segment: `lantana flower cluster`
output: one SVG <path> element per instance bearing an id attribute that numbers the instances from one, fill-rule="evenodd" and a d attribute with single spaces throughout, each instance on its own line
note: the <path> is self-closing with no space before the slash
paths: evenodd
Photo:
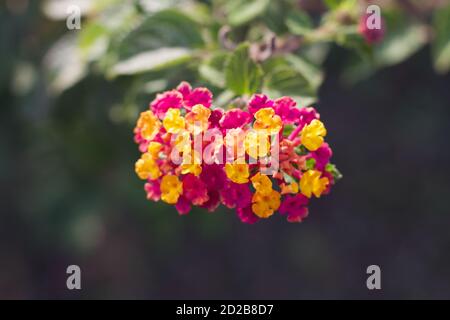
<path id="1" fill-rule="evenodd" d="M 314 107 L 298 108 L 295 101 L 288 96 L 273 100 L 263 94 L 255 94 L 245 103 L 245 107 L 226 110 L 212 106 L 213 96 L 207 88 L 192 88 L 190 84 L 183 82 L 176 89 L 158 94 L 148 110 L 141 113 L 134 130 L 135 140 L 142 155 L 135 165 L 135 171 L 139 178 L 146 181 L 145 190 L 149 200 L 157 201 L 161 200 L 174 206 L 181 215 L 187 214 L 194 205 L 212 212 L 221 204 L 229 208 L 234 208 L 241 221 L 245 223 L 254 223 L 261 219 L 269 218 L 277 212 L 286 217 L 289 222 L 300 222 L 307 217 L 309 201 L 328 193 L 340 174 L 330 162 L 332 150 L 325 140 L 327 131 Z"/>

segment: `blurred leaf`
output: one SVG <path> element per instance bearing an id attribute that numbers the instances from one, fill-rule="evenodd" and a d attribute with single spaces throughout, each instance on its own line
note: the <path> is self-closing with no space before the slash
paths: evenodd
<path id="1" fill-rule="evenodd" d="M 313 24 L 311 19 L 306 12 L 297 11 L 292 13 L 291 13 L 286 20 L 286 24 L 290 32 L 296 35 L 304 35 L 310 32 L 313 28 Z"/>
<path id="2" fill-rule="evenodd" d="M 447 73 L 450 69 L 450 5 L 447 5 L 447 7 L 437 10 L 436 11 L 433 18 L 433 24 L 435 32 L 435 36 L 434 40 L 432 44 L 432 54 L 434 61 L 434 67 L 438 73 Z"/>
<path id="3" fill-rule="evenodd" d="M 77 40 L 76 33 L 72 33 L 66 35 L 55 43 L 46 54 L 43 60 L 44 67 L 46 71 L 47 81 L 50 90 L 53 94 L 57 94 L 71 87 L 83 78 L 87 73 L 87 65 L 81 58 L 81 54 L 77 46 Z"/>
<path id="4" fill-rule="evenodd" d="M 233 92 L 229 90 L 225 90 L 217 96 L 215 98 L 215 105 L 219 107 L 226 108 L 226 107 L 235 96 L 234 92 Z"/>
<path id="5" fill-rule="evenodd" d="M 333 10 L 339 7 L 344 1 L 345 0 L 326 0 L 324 1 L 325 3 L 328 7 L 329 8 Z"/>
<path id="6" fill-rule="evenodd" d="M 215 54 L 209 59 L 200 65 L 199 70 L 200 76 L 211 84 L 216 86 L 220 88 L 224 88 L 226 83 L 225 76 L 223 72 L 226 61 L 228 57 L 228 53 L 220 52 Z"/>
<path id="7" fill-rule="evenodd" d="M 196 48 L 203 45 L 203 41 L 199 26 L 196 22 L 182 12 L 173 9 L 158 12 L 146 18 L 132 31 L 121 40 L 119 47 L 119 59 L 123 59 L 131 57 L 139 53 L 155 49 L 170 47 L 177 47 Z"/>
<path id="8" fill-rule="evenodd" d="M 228 22 L 233 26 L 239 26 L 244 24 L 252 20 L 261 15 L 265 12 L 267 8 L 270 3 L 270 0 L 232 0 L 227 3 Z"/>
<path id="9" fill-rule="evenodd" d="M 385 40 L 381 44 L 380 46 L 375 48 L 375 60 L 378 66 L 388 66 L 397 64 L 407 59 L 415 53 L 426 44 L 426 33 L 424 27 L 420 25 L 410 25 L 398 30 L 391 30 Z"/>
<path id="10" fill-rule="evenodd" d="M 359 56 L 353 56 L 350 60 L 350 64 L 344 68 L 342 79 L 349 84 L 353 84 L 368 77 L 381 68 L 391 66 L 402 62 L 420 50 L 427 42 L 426 27 L 412 20 L 409 16 L 402 12 L 398 11 L 390 11 L 384 13 L 386 25 L 386 34 L 384 39 L 380 44 L 371 46 L 363 45 L 347 46 L 351 49 L 355 49 Z"/>
<path id="11" fill-rule="evenodd" d="M 325 4 L 332 10 L 338 10 L 336 9 L 345 10 L 353 10 L 359 7 L 358 6 L 357 0 L 325 0 Z"/>
<path id="12" fill-rule="evenodd" d="M 266 73 L 264 91 L 273 98 L 278 98 L 284 96 L 291 96 L 297 103 L 298 107 L 306 107 L 317 101 L 317 90 L 322 81 L 322 72 L 316 67 L 299 57 L 293 55 L 289 55 L 285 57 L 278 57 L 270 59 L 264 66 Z"/>
<path id="13" fill-rule="evenodd" d="M 302 75 L 310 85 L 315 90 L 322 84 L 323 80 L 323 72 L 317 67 L 307 61 L 301 57 L 290 54 L 286 55 L 286 59 L 298 73 Z"/>
<path id="14" fill-rule="evenodd" d="M 261 88 L 263 76 L 263 72 L 260 66 L 251 60 L 249 56 L 249 43 L 243 43 L 236 48 L 227 61 L 225 69 L 225 74 L 227 87 L 238 95 L 251 94 L 255 93 Z"/>
<path id="15" fill-rule="evenodd" d="M 270 1 L 269 7 L 266 12 L 262 17 L 262 19 L 269 29 L 277 34 L 282 34 L 288 31 L 287 27 L 285 23 L 285 18 L 292 9 L 291 4 L 287 1 Z"/>
<path id="16" fill-rule="evenodd" d="M 80 12 L 83 16 L 93 13 L 95 1 L 89 0 L 79 0 L 75 2 L 75 4 L 73 0 L 47 0 L 43 2 L 42 9 L 43 13 L 49 18 L 55 20 L 66 20 L 68 15 L 67 11 L 70 6 L 76 5 L 80 8 Z"/>
<path id="17" fill-rule="evenodd" d="M 127 75 L 136 74 L 144 72 L 158 70 L 176 65 L 187 61 L 192 58 L 192 51 L 185 48 L 161 48 L 159 49 L 143 52 L 120 62 L 115 65 L 112 70 L 111 76 L 120 75 Z"/>
<path id="18" fill-rule="evenodd" d="M 79 34 L 78 41 L 78 45 L 80 49 L 82 54 L 87 60 L 91 61 L 95 60 L 104 54 L 107 48 L 107 37 L 109 33 L 107 28 L 100 24 L 93 22 L 83 27 Z"/>
<path id="19" fill-rule="evenodd" d="M 383 14 L 386 25 L 386 32 L 385 37 L 380 44 L 374 46 L 374 60 L 377 67 L 391 66 L 399 63 L 410 57 L 426 44 L 427 40 L 425 26 L 422 25 L 411 19 L 409 15 L 401 11 L 388 11 Z"/>
<path id="20" fill-rule="evenodd" d="M 319 42 L 317 43 L 313 43 L 304 45 L 301 53 L 303 57 L 304 57 L 309 61 L 310 61 L 316 65 L 322 65 L 327 57 L 331 47 L 330 43 L 323 42 Z"/>

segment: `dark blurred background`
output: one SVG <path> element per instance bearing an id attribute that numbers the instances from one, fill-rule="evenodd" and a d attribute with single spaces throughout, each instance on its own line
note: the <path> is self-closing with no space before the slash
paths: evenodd
<path id="1" fill-rule="evenodd" d="M 37 1 L 28 3 L 25 9 L 12 5 L 1 4 L 0 29 L 0 299 L 58 298 L 219 299 L 387 298 L 450 298 L 450 203 L 450 152 L 446 141 L 450 135 L 450 77 L 436 74 L 432 68 L 427 45 L 403 63 L 382 70 L 352 86 L 346 86 L 339 80 L 348 51 L 335 47 L 325 63 L 326 79 L 319 92 L 320 100 L 317 107 L 328 129 L 328 140 L 334 151 L 333 159 L 344 176 L 328 196 L 312 202 L 308 219 L 301 224 L 289 224 L 280 215 L 253 225 L 242 224 L 232 211 L 221 209 L 212 214 L 198 209 L 181 218 L 172 206 L 146 201 L 141 181 L 134 175 L 134 163 L 139 154 L 133 139 L 131 122 L 117 121 L 114 105 L 124 94 L 123 80 L 109 81 L 94 72 L 56 97 L 47 93 L 41 62 L 50 46 L 65 30 L 64 24 L 57 24 L 42 16 Z M 66 287 L 66 267 L 72 264 L 80 265 L 82 272 L 82 291 L 69 291 Z M 366 287 L 366 267 L 373 264 L 380 265 L 382 273 L 382 291 L 369 291 Z"/>

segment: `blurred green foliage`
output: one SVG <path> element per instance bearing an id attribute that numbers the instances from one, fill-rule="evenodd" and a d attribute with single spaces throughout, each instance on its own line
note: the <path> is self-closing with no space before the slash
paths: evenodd
<path id="1" fill-rule="evenodd" d="M 347 83 L 355 83 L 372 74 L 378 69 L 400 63 L 431 41 L 434 64 L 437 72 L 446 73 L 450 67 L 450 37 L 448 25 L 450 5 L 447 0 L 427 6 L 418 1 L 384 1 L 380 3 L 386 30 L 385 40 L 379 45 L 368 45 L 358 31 L 358 24 L 369 3 L 353 0 L 318 1 L 296 0 L 235 0 L 231 1 L 215 0 L 167 0 L 163 1 L 141 0 L 94 0 L 82 7 L 83 19 L 80 32 L 67 31 L 48 53 L 44 63 L 51 91 L 58 94 L 76 84 L 89 74 L 101 74 L 110 81 L 128 83 L 121 109 L 114 109 L 115 118 L 132 120 L 142 108 L 142 97 L 172 87 L 177 80 L 186 79 L 211 87 L 218 98 L 216 104 L 223 107 L 235 97 L 262 91 L 269 93 L 275 98 L 285 95 L 293 95 L 301 107 L 318 101 L 318 92 L 323 80 L 323 64 L 330 52 L 330 45 L 336 44 L 349 50 L 349 58 L 342 76 Z M 65 19 L 63 1 L 49 1 L 44 2 L 44 11 L 50 19 Z"/>

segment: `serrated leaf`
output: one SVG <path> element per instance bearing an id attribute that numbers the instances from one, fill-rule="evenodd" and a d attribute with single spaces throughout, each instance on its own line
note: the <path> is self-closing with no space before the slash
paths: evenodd
<path id="1" fill-rule="evenodd" d="M 229 58 L 226 64 L 225 71 L 226 84 L 228 88 L 238 95 L 250 95 L 258 91 L 262 87 L 263 72 L 260 66 L 250 59 L 249 54 L 249 43 L 243 43 L 236 48 Z"/>
<path id="2" fill-rule="evenodd" d="M 434 67 L 437 72 L 442 73 L 447 73 L 450 69 L 450 4 L 447 7 L 437 10 L 436 11 L 433 18 L 433 24 L 435 32 L 435 36 L 434 40 L 432 44 L 432 54 L 434 62 Z"/>
<path id="3" fill-rule="evenodd" d="M 191 50 L 184 48 L 161 48 L 159 49 L 143 52 L 129 58 L 118 63 L 113 67 L 111 76 L 124 75 L 129 75 L 158 70 L 185 62 L 192 58 Z"/>

